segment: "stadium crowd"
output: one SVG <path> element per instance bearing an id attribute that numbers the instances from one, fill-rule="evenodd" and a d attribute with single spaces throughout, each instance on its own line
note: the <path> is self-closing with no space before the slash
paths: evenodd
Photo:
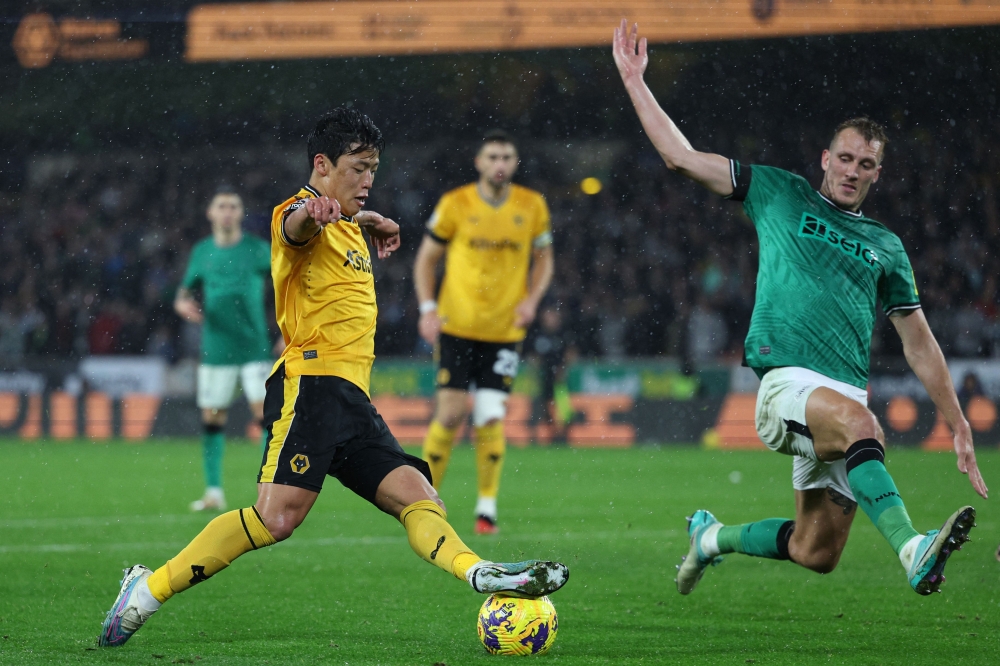
<path id="1" fill-rule="evenodd" d="M 4 240 L 0 248 L 0 355 L 7 363 L 31 355 L 58 359 L 95 354 L 158 354 L 172 361 L 197 354 L 197 330 L 185 325 L 173 314 L 172 301 L 192 244 L 209 233 L 203 207 L 218 183 L 233 183 L 246 194 L 246 231 L 267 237 L 271 206 L 296 188 L 305 171 L 304 158 L 275 145 L 230 154 L 204 148 L 154 155 L 136 151 L 55 156 L 33 160 L 23 191 L 2 199 Z M 738 205 L 717 199 L 667 171 L 657 155 L 638 138 L 617 148 L 599 194 L 585 195 L 564 169 L 522 139 L 522 182 L 545 193 L 552 209 L 557 271 L 548 305 L 562 310 L 565 329 L 581 355 L 613 358 L 669 354 L 694 362 L 739 357 L 754 300 L 756 238 Z M 947 354 L 960 357 L 1000 356 L 1000 292 L 1000 219 L 996 191 L 1000 145 L 986 143 L 973 127 L 944 124 L 892 135 L 882 177 L 864 210 L 900 234 L 911 256 L 926 313 Z M 377 352 L 385 356 L 427 353 L 416 336 L 417 311 L 409 272 L 422 227 L 440 193 L 474 178 L 470 157 L 476 146 L 439 142 L 406 148 L 424 158 L 393 167 L 393 151 L 387 151 L 384 179 L 377 183 L 369 206 L 402 222 L 405 249 L 387 262 L 377 262 L 380 316 Z M 733 158 L 785 167 L 819 183 L 819 151 L 829 138 L 824 127 L 811 133 L 774 131 L 766 138 L 713 136 L 713 144 L 738 146 Z M 901 347 L 882 315 L 874 353 L 898 354 Z"/>

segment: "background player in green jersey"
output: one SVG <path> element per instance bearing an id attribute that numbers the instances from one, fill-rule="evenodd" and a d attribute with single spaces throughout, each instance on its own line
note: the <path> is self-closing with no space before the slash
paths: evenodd
<path id="1" fill-rule="evenodd" d="M 221 480 L 224 443 L 224 428 L 239 380 L 255 421 L 261 422 L 266 380 L 272 365 L 264 303 L 264 288 L 270 276 L 270 247 L 264 240 L 242 232 L 244 209 L 241 197 L 230 188 L 220 188 L 210 202 L 206 215 L 211 224 L 212 234 L 195 245 L 174 303 L 175 311 L 185 320 L 202 325 L 201 360 L 198 371 L 197 403 L 202 412 L 204 465 L 206 489 L 203 497 L 191 503 L 192 510 L 225 510 L 225 501 Z M 201 304 L 193 296 L 194 290 L 201 290 Z"/>
<path id="2" fill-rule="evenodd" d="M 624 20 L 615 32 L 613 54 L 623 81 L 648 136 L 669 167 L 719 195 L 739 201 L 757 229 L 760 249 L 756 301 L 745 348 L 748 363 L 762 379 L 757 401 L 756 424 L 759 436 L 770 449 L 793 456 L 793 484 L 796 500 L 796 519 L 769 519 L 739 526 L 722 526 L 709 511 L 699 510 L 689 520 L 690 551 L 679 568 L 677 583 L 681 594 L 691 593 L 707 567 L 729 551 L 787 560 L 823 574 L 836 568 L 859 504 L 898 555 L 913 589 L 923 595 L 938 590 L 948 556 L 966 541 L 976 513 L 969 505 L 956 510 L 940 529 L 921 535 L 912 526 L 901 497 L 884 464 L 884 435 L 876 418 L 867 407 L 869 348 L 878 300 L 901 337 L 906 359 L 953 431 L 959 471 L 968 475 L 975 491 L 985 499 L 988 491 L 976 464 L 970 427 L 960 408 L 946 362 L 920 308 L 910 263 L 896 234 L 859 212 L 863 201 L 880 174 L 886 139 L 883 129 L 865 117 L 848 121 L 836 129 L 829 148 L 822 152 L 823 181 L 818 192 L 804 179 L 779 169 L 744 165 L 718 155 L 696 151 L 658 104 L 642 78 L 648 62 L 646 44 Z"/>

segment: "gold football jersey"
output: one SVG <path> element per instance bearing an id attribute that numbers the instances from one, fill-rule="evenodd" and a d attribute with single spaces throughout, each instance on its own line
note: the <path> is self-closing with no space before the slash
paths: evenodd
<path id="1" fill-rule="evenodd" d="M 551 244 L 550 216 L 546 202 L 540 193 L 517 185 L 511 185 L 508 197 L 498 206 L 491 205 L 480 196 L 475 182 L 446 193 L 439 202 L 427 224 L 429 234 L 437 241 L 448 244 L 444 278 L 438 298 L 438 307 L 444 333 L 457 337 L 487 342 L 516 342 L 524 339 L 526 330 L 514 326 L 515 307 L 528 293 L 527 280 L 533 249 Z"/>
<path id="2" fill-rule="evenodd" d="M 271 227 L 271 269 L 275 292 L 276 319 L 287 347 L 278 363 L 284 362 L 287 376 L 310 375 L 333 375 L 352 382 L 368 394 L 373 360 L 377 310 L 369 247 L 361 230 L 353 219 L 342 217 L 339 222 L 329 224 L 308 241 L 296 243 L 284 235 L 284 222 L 288 215 L 304 205 L 306 199 L 319 196 L 315 190 L 307 186 L 274 209 Z"/>

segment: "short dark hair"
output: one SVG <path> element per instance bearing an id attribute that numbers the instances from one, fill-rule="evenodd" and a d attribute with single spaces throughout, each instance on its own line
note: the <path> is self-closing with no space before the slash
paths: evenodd
<path id="1" fill-rule="evenodd" d="M 490 143 L 507 143 L 516 146 L 510 134 L 502 129 L 492 129 L 484 134 L 482 144 L 484 146 Z"/>
<path id="2" fill-rule="evenodd" d="M 838 125 L 835 129 L 831 142 L 843 131 L 847 129 L 853 129 L 860 133 L 868 144 L 874 141 L 880 142 L 883 156 L 888 142 L 888 137 L 883 126 L 871 119 L 865 116 L 861 116 L 846 120 Z"/>
<path id="3" fill-rule="evenodd" d="M 209 199 L 208 206 L 211 207 L 219 196 L 234 196 L 239 199 L 240 205 L 245 207 L 242 196 L 236 188 L 230 184 L 226 183 L 223 183 L 216 186 Z"/>
<path id="4" fill-rule="evenodd" d="M 325 114 L 319 119 L 307 140 L 307 147 L 310 169 L 313 167 L 315 155 L 325 154 L 335 165 L 341 155 L 356 154 L 372 151 L 381 154 L 386 146 L 381 132 L 369 117 L 356 109 L 340 106 Z M 356 148 L 352 149 L 352 144 L 359 144 Z"/>
<path id="5" fill-rule="evenodd" d="M 213 201 L 216 196 L 236 196 L 242 199 L 240 192 L 233 186 L 227 183 L 223 183 L 216 186 L 211 198 Z"/>

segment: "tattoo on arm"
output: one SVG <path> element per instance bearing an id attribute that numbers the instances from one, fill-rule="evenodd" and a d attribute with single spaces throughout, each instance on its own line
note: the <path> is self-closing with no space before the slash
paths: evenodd
<path id="1" fill-rule="evenodd" d="M 842 508 L 844 516 L 848 515 L 856 509 L 857 503 L 831 487 L 827 489 L 831 501 Z"/>

